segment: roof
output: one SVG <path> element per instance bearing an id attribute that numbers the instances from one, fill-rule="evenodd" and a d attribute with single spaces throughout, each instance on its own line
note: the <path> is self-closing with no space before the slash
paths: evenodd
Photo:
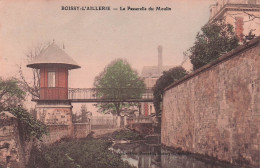
<path id="1" fill-rule="evenodd" d="M 61 65 L 66 67 L 69 69 L 73 69 L 80 68 L 80 66 L 66 53 L 55 44 L 54 43 L 50 45 L 47 48 L 40 52 L 39 56 L 36 57 L 35 60 L 34 60 L 27 65 L 27 67 L 34 68 L 38 69 L 43 66 L 52 66 Z"/>
<path id="2" fill-rule="evenodd" d="M 160 71 L 158 66 L 144 66 L 141 74 L 141 77 L 150 77 L 159 78 L 162 74 L 163 71 L 166 71 L 173 67 L 174 66 L 163 66 L 161 71 Z"/>

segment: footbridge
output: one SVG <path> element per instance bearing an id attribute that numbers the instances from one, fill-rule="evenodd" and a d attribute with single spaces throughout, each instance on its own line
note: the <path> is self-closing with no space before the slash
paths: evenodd
<path id="1" fill-rule="evenodd" d="M 39 100 L 69 100 L 72 102 L 86 103 L 111 102 L 153 102 L 153 93 L 152 88 L 143 89 L 137 88 L 71 88 L 67 89 L 69 88 L 47 87 L 49 88 L 40 88 L 40 98 L 34 98 L 32 99 L 36 101 Z"/>

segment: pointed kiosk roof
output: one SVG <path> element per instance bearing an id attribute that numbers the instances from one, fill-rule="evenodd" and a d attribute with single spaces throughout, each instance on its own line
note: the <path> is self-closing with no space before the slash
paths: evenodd
<path id="1" fill-rule="evenodd" d="M 47 48 L 40 52 L 39 56 L 36 57 L 35 60 L 34 60 L 27 65 L 27 67 L 34 68 L 38 69 L 42 67 L 46 67 L 61 66 L 66 67 L 69 69 L 76 69 L 81 67 L 66 53 L 55 44 L 54 43 L 50 45 Z"/>

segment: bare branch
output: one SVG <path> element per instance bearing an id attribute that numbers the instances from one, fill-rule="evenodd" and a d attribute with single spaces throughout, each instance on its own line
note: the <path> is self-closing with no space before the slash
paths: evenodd
<path id="1" fill-rule="evenodd" d="M 32 69 L 31 74 L 31 80 L 27 80 L 24 75 L 21 64 L 19 67 L 19 71 L 20 81 L 21 85 L 25 91 L 29 93 L 33 96 L 39 98 L 40 94 L 39 92 L 40 90 L 40 71 L 37 69 Z M 41 52 L 43 50 L 50 44 L 48 43 L 40 43 L 36 45 L 25 54 L 26 60 L 27 64 L 28 63 L 34 60 Z"/>
<path id="2" fill-rule="evenodd" d="M 233 18 L 234 20 L 235 18 L 235 16 L 240 16 L 244 14 L 248 15 L 249 17 L 249 19 L 244 21 L 245 22 L 249 22 L 253 21 L 257 19 L 259 19 L 260 22 L 260 16 L 259 16 L 252 14 L 249 13 L 245 11 L 241 11 L 243 12 L 234 13 L 234 14 L 227 13 L 227 15 Z"/>
<path id="3" fill-rule="evenodd" d="M 22 71 L 21 65 L 19 68 L 19 73 L 21 81 L 20 79 L 20 81 L 21 85 L 25 91 L 30 93 L 31 95 L 35 97 L 39 97 L 39 93 L 38 90 L 35 89 L 35 86 L 30 86 L 30 84 L 26 81 Z"/>
<path id="4" fill-rule="evenodd" d="M 242 12 L 250 16 L 251 17 L 253 17 L 255 19 L 260 19 L 260 16 L 257 16 L 253 14 L 251 14 L 245 11 Z"/>

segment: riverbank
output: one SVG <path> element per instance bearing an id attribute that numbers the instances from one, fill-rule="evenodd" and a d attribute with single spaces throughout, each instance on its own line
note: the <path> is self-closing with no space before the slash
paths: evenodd
<path id="1" fill-rule="evenodd" d="M 236 166 L 223 162 L 222 162 L 210 157 L 184 152 L 179 149 L 168 148 L 162 145 L 158 145 L 149 144 L 142 136 L 135 132 L 125 129 L 120 129 L 113 132 L 106 132 L 95 134 L 99 136 L 94 136 L 95 132 L 85 139 L 77 140 L 67 139 L 53 145 L 39 149 L 35 148 L 33 149 L 28 168 L 38 167 L 39 168 L 92 168 L 131 168 L 135 167 L 142 168 L 170 168 L 174 167 L 191 168 L 189 167 L 198 168 L 250 168 L 245 166 L 241 167 Z"/>
<path id="2" fill-rule="evenodd" d="M 134 168 L 126 162 L 122 160 L 120 155 L 113 152 L 107 149 L 112 145 L 111 139 L 104 137 L 109 137 L 106 135 L 99 138 L 88 137 L 83 139 L 78 140 L 72 139 L 65 139 L 52 145 L 39 148 L 34 147 L 31 153 L 31 157 L 27 166 L 29 168 L 36 168 L 34 167 L 41 168 Z"/>
<path id="3" fill-rule="evenodd" d="M 255 167 L 254 167 L 246 165 L 239 165 L 239 163 L 235 164 L 231 164 L 225 161 L 218 160 L 217 158 L 211 156 L 199 154 L 197 153 L 192 153 L 184 151 L 178 148 L 168 147 L 164 145 L 161 145 L 162 149 L 169 151 L 174 154 L 179 155 L 183 155 L 191 157 L 199 161 L 210 164 L 217 165 L 224 168 L 257 168 Z M 241 163 L 243 163 L 242 161 Z"/>
<path id="4" fill-rule="evenodd" d="M 128 161 L 132 165 L 141 168 L 151 167 L 156 168 L 169 168 L 174 167 L 191 168 L 189 167 L 198 168 L 209 168 L 207 167 L 216 168 L 253 168 L 246 165 L 241 166 L 233 165 L 229 163 L 222 161 L 218 160 L 215 158 L 208 156 L 198 154 L 194 154 L 183 151 L 179 149 L 170 148 L 163 145 L 153 144 L 149 143 L 149 139 L 145 139 L 141 138 L 142 139 L 129 140 L 132 138 L 128 138 L 128 140 L 123 141 L 119 139 L 120 140 L 115 140 L 110 149 L 111 149 L 115 152 L 120 154 L 122 159 Z M 122 133 L 117 133 L 117 136 L 121 135 L 125 135 L 124 130 L 120 132 Z M 130 134 L 128 133 L 126 137 Z M 135 135 L 134 137 L 139 137 Z M 129 133 L 132 134 L 134 133 Z"/>

